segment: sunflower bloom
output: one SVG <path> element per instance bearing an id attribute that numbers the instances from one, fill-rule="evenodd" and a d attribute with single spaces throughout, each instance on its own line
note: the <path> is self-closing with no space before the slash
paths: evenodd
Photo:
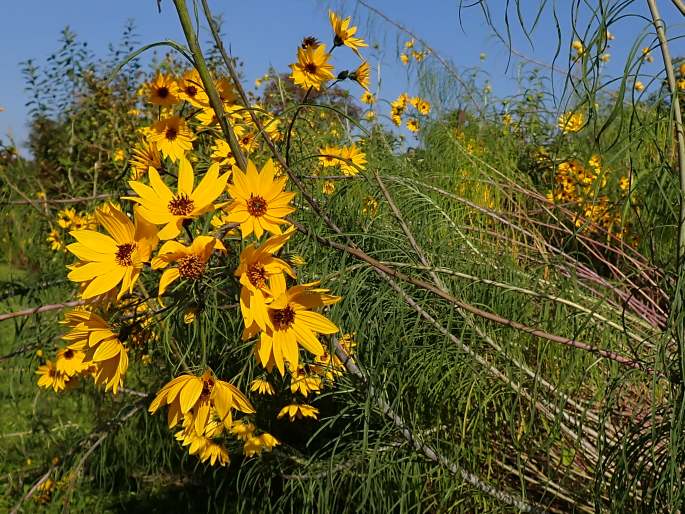
<path id="1" fill-rule="evenodd" d="M 230 428 L 233 422 L 231 410 L 235 409 L 248 414 L 256 412 L 248 399 L 234 386 L 215 377 L 211 371 L 207 370 L 200 377 L 186 374 L 172 380 L 162 387 L 149 407 L 149 412 L 154 413 L 162 406 L 168 405 L 167 421 L 171 429 L 181 420 L 190 414 L 192 416 L 195 432 L 200 435 L 204 434 L 210 420 L 210 410 L 214 409 L 220 420 L 226 428 Z"/>
<path id="2" fill-rule="evenodd" d="M 357 26 L 350 27 L 351 17 L 343 19 L 330 9 L 329 11 L 329 20 L 335 34 L 334 39 L 334 47 L 341 46 L 346 46 L 352 49 L 357 55 L 361 57 L 358 48 L 369 46 L 360 38 L 354 37 L 357 31 Z"/>
<path id="3" fill-rule="evenodd" d="M 69 233 L 78 241 L 67 246 L 68 250 L 76 256 L 81 262 L 73 266 L 68 278 L 73 281 L 83 283 L 85 287 L 80 298 L 87 299 L 112 291 L 121 283 L 117 298 L 121 298 L 126 292 L 131 292 L 140 274 L 144 262 L 148 261 L 151 253 L 158 241 L 156 227 L 146 222 L 136 211 L 135 224 L 120 210 L 113 205 L 109 204 L 97 209 L 96 218 L 109 234 L 109 236 L 93 230 L 76 230 Z"/>
<path id="4" fill-rule="evenodd" d="M 290 227 L 285 233 L 270 237 L 259 247 L 255 244 L 248 245 L 241 253 L 239 265 L 234 274 L 238 277 L 241 284 L 240 305 L 245 323 L 245 330 L 242 339 L 248 339 L 254 335 L 258 329 L 265 330 L 270 326 L 266 304 L 272 298 L 271 289 L 282 291 L 286 290 L 285 273 L 295 279 L 295 275 L 289 264 L 273 255 L 285 245 L 294 232 L 294 227 Z"/>
<path id="5" fill-rule="evenodd" d="M 326 146 L 319 149 L 319 155 L 318 159 L 320 164 L 324 167 L 330 167 L 337 166 L 341 161 L 341 149 L 337 147 L 333 146 Z"/>
<path id="6" fill-rule="evenodd" d="M 584 116 L 582 112 L 567 112 L 558 117 L 558 126 L 560 130 L 564 133 L 573 133 L 578 132 L 583 128 L 585 121 Z"/>
<path id="7" fill-rule="evenodd" d="M 290 203 L 296 193 L 283 191 L 288 178 L 284 177 L 276 179 L 274 166 L 271 160 L 267 162 L 259 173 L 253 162 L 248 160 L 247 172 L 244 173 L 236 167 L 233 172 L 234 183 L 228 186 L 228 191 L 233 201 L 227 208 L 229 221 L 239 223 L 243 239 L 253 233 L 259 239 L 266 230 L 275 235 L 281 234 L 280 226 L 288 222 L 283 218 L 295 210 Z"/>
<path id="8" fill-rule="evenodd" d="M 176 81 L 170 76 L 158 73 L 153 81 L 148 84 L 148 100 L 151 104 L 167 107 L 175 104 L 179 102 L 178 91 L 178 87 Z"/>
<path id="9" fill-rule="evenodd" d="M 316 393 L 320 392 L 322 384 L 321 378 L 317 376 L 307 374 L 303 367 L 300 366 L 295 374 L 291 375 L 291 383 L 290 387 L 293 394 L 298 393 L 306 397 L 312 392 Z"/>
<path id="10" fill-rule="evenodd" d="M 55 364 L 51 361 L 48 360 L 42 365 L 38 367 L 36 374 L 40 375 L 37 385 L 42 388 L 48 389 L 52 388 L 54 392 L 59 392 L 64 390 L 69 377 L 57 371 Z"/>
<path id="11" fill-rule="evenodd" d="M 343 159 L 341 163 L 341 170 L 344 175 L 349 176 L 354 176 L 358 174 L 360 170 L 364 170 L 367 162 L 365 153 L 358 149 L 355 144 L 350 146 L 341 148 L 340 157 Z"/>
<path id="12" fill-rule="evenodd" d="M 319 410 L 313 406 L 302 404 L 289 404 L 282 408 L 277 415 L 277 420 L 287 416 L 289 418 L 290 422 L 307 417 L 315 419 L 318 419 Z"/>
<path id="13" fill-rule="evenodd" d="M 180 278 L 188 280 L 197 280 L 203 275 L 208 261 L 214 249 L 225 249 L 222 243 L 213 236 L 198 236 L 193 241 L 190 246 L 186 246 L 176 241 L 168 241 L 164 243 L 158 252 L 158 256 L 152 259 L 151 264 L 152 269 L 160 269 L 165 268 L 170 264 L 176 262 L 177 266 L 165 270 L 160 279 L 158 296 L 162 296 L 171 283 Z"/>
<path id="14" fill-rule="evenodd" d="M 82 352 L 68 347 L 60 350 L 57 353 L 55 365 L 56 371 L 70 378 L 88 369 L 89 365 L 84 363 L 85 354 Z"/>
<path id="15" fill-rule="evenodd" d="M 376 100 L 374 96 L 370 91 L 366 90 L 362 95 L 360 99 L 362 103 L 364 103 L 368 105 L 373 105 L 376 101 Z"/>
<path id="16" fill-rule="evenodd" d="M 268 433 L 264 433 L 257 436 L 253 436 L 247 439 L 244 445 L 243 450 L 245 457 L 251 457 L 260 454 L 265 451 L 270 451 L 280 443 L 275 437 Z"/>
<path id="17" fill-rule="evenodd" d="M 299 363 L 299 349 L 298 344 L 315 356 L 321 356 L 325 351 L 315 334 L 332 334 L 338 332 L 338 327 L 321 314 L 312 311 L 311 309 L 335 303 L 341 298 L 326 294 L 328 290 L 312 288 L 316 283 L 295 286 L 289 289 L 279 291 L 272 288 L 274 300 L 267 305 L 269 329 L 262 332 L 255 351 L 258 361 L 268 370 L 274 363 L 281 374 L 285 375 L 285 362 L 288 362 L 291 370 L 297 370 Z"/>
<path id="18" fill-rule="evenodd" d="M 224 190 L 228 178 L 228 174 L 219 175 L 219 167 L 210 167 L 205 175 L 195 189 L 194 184 L 194 175 L 190 162 L 182 158 L 179 168 L 177 193 L 172 193 L 168 186 L 162 181 L 157 171 L 153 168 L 149 169 L 150 187 L 138 181 L 129 181 L 129 186 L 140 196 L 125 198 L 137 202 L 140 206 L 140 215 L 148 221 L 156 225 L 165 225 L 158 234 L 161 240 L 174 239 L 180 232 L 184 220 L 191 220 L 215 209 L 213 203 Z"/>
<path id="19" fill-rule="evenodd" d="M 65 314 L 65 320 L 61 322 L 72 329 L 61 338 L 70 343 L 68 348 L 84 353 L 83 364 L 94 368 L 94 379 L 96 384 L 105 386 L 105 391 L 112 390 L 113 394 L 117 394 L 119 389 L 123 384 L 123 380 L 128 368 L 128 356 L 126 348 L 104 319 L 92 312 L 84 309 L 75 309 Z"/>
<path id="20" fill-rule="evenodd" d="M 185 72 L 177 82 L 178 93 L 180 98 L 188 102 L 195 107 L 205 107 L 209 104 L 209 100 L 202 83 L 199 73 L 194 68 Z"/>
<path id="21" fill-rule="evenodd" d="M 172 161 L 183 160 L 186 152 L 192 149 L 192 143 L 195 139 L 194 135 L 183 119 L 177 116 L 174 116 L 169 118 L 161 119 L 152 126 L 148 138 L 165 157 L 169 157 Z"/>
<path id="22" fill-rule="evenodd" d="M 333 67 L 328 61 L 330 56 L 326 51 L 326 46 L 322 44 L 316 47 L 298 48 L 297 52 L 298 60 L 296 63 L 290 65 L 292 72 L 290 76 L 294 83 L 306 89 L 311 87 L 316 90 L 320 90 L 323 83 L 334 78 L 333 72 Z"/>
<path id="23" fill-rule="evenodd" d="M 275 395 L 275 391 L 272 385 L 268 381 L 264 379 L 259 378 L 253 380 L 250 385 L 250 391 L 262 395 L 267 395 L 271 396 Z"/>

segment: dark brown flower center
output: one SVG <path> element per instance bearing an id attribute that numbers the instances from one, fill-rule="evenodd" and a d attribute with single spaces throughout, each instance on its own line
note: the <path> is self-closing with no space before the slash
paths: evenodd
<path id="1" fill-rule="evenodd" d="M 317 73 L 318 67 L 315 63 L 309 63 L 305 64 L 304 68 L 307 73 L 314 74 L 314 75 Z"/>
<path id="2" fill-rule="evenodd" d="M 163 99 L 169 96 L 169 90 L 166 86 L 162 86 L 157 89 L 157 96 Z"/>
<path id="3" fill-rule="evenodd" d="M 121 266 L 131 266 L 133 263 L 132 254 L 136 247 L 136 243 L 126 243 L 117 246 L 117 250 L 115 256 L 115 262 Z"/>
<path id="4" fill-rule="evenodd" d="M 74 350 L 67 348 L 63 354 L 63 358 L 68 359 L 68 360 L 73 358 L 74 356 Z"/>
<path id="5" fill-rule="evenodd" d="M 195 86 L 191 85 L 190 85 L 185 88 L 185 92 L 188 96 L 193 97 L 195 97 L 197 94 L 197 89 Z"/>
<path id="6" fill-rule="evenodd" d="M 203 380 L 203 387 L 202 392 L 200 398 L 202 400 L 207 400 L 210 396 L 213 389 L 215 383 L 213 379 L 211 378 L 207 378 Z"/>
<path id="7" fill-rule="evenodd" d="M 197 279 L 201 277 L 204 272 L 206 265 L 205 263 L 201 261 L 199 257 L 195 255 L 189 255 L 178 260 L 178 266 L 180 277 L 191 279 Z"/>
<path id="8" fill-rule="evenodd" d="M 247 202 L 247 209 L 250 215 L 257 217 L 263 216 L 267 210 L 267 202 L 262 196 L 256 195 L 251 194 L 250 198 Z"/>
<path id="9" fill-rule="evenodd" d="M 316 48 L 320 45 L 320 43 L 317 38 L 316 38 L 312 36 L 308 36 L 303 39 L 301 46 L 304 49 L 311 48 L 315 49 Z"/>
<path id="10" fill-rule="evenodd" d="M 175 194 L 168 204 L 168 209 L 171 214 L 178 216 L 185 216 L 189 214 L 193 211 L 194 207 L 194 202 L 186 193 Z"/>
<path id="11" fill-rule="evenodd" d="M 165 132 L 165 138 L 169 141 L 173 141 L 177 138 L 178 134 L 178 131 L 176 127 L 168 127 Z"/>
<path id="12" fill-rule="evenodd" d="M 265 287 L 266 283 L 267 275 L 265 268 L 262 264 L 258 263 L 253 263 L 248 267 L 247 274 L 248 278 L 252 284 L 256 287 L 261 288 Z"/>
<path id="13" fill-rule="evenodd" d="M 289 305 L 282 309 L 274 309 L 270 311 L 270 317 L 272 322 L 274 326 L 277 330 L 284 330 L 288 328 L 293 324 L 295 317 L 295 312 L 293 308 Z"/>

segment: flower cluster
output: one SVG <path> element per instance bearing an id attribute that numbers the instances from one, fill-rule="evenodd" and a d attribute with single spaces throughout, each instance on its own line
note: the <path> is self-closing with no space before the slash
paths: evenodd
<path id="1" fill-rule="evenodd" d="M 562 133 L 575 133 L 580 131 L 584 127 L 585 123 L 585 117 L 583 113 L 579 111 L 574 112 L 570 111 L 571 112 L 566 112 L 559 116 L 557 124 Z"/>
<path id="2" fill-rule="evenodd" d="M 72 208 L 67 208 L 58 211 L 55 221 L 51 224 L 52 227 L 46 239 L 50 245 L 51 249 L 55 251 L 62 252 L 66 251 L 66 247 L 65 240 L 66 236 L 70 230 L 93 229 L 98 225 L 94 215 L 90 213 L 78 213 Z"/>
<path id="3" fill-rule="evenodd" d="M 422 62 L 424 59 L 427 53 L 425 50 L 415 50 L 416 42 L 413 38 L 404 43 L 404 51 L 400 55 L 400 60 L 404 65 L 408 65 L 412 57 L 416 62 Z"/>
<path id="4" fill-rule="evenodd" d="M 431 105 L 428 101 L 417 96 L 411 97 L 406 93 L 401 93 L 391 104 L 391 111 L 390 116 L 393 123 L 399 127 L 402 123 L 402 117 L 407 115 L 406 124 L 407 129 L 413 132 L 418 132 L 420 125 L 420 117 L 429 115 L 431 110 Z"/>

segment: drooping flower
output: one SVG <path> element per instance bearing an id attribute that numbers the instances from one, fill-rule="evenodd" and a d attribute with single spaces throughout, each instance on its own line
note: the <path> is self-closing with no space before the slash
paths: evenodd
<path id="1" fill-rule="evenodd" d="M 178 87 L 175 79 L 170 76 L 158 73 L 153 81 L 148 84 L 148 100 L 151 104 L 168 107 L 179 102 L 178 91 Z"/>
<path id="2" fill-rule="evenodd" d="M 298 59 L 296 63 L 290 65 L 292 72 L 290 76 L 294 83 L 306 89 L 311 87 L 318 91 L 325 82 L 334 78 L 332 71 L 333 67 L 328 61 L 330 56 L 326 51 L 326 46 L 322 44 L 316 47 L 298 48 L 297 53 Z"/>
<path id="3" fill-rule="evenodd" d="M 168 241 L 163 244 L 156 257 L 152 259 L 151 264 L 152 269 L 161 269 L 166 268 L 160 279 L 158 296 L 162 296 L 171 283 L 180 278 L 188 280 L 198 280 L 204 273 L 207 262 L 215 249 L 225 250 L 224 245 L 216 238 L 212 236 L 198 236 L 193 241 L 190 246 L 186 246 L 176 241 Z M 175 267 L 167 268 L 170 263 L 176 263 Z"/>
<path id="4" fill-rule="evenodd" d="M 300 366 L 297 371 L 291 375 L 291 383 L 290 387 L 293 394 L 298 393 L 306 397 L 312 392 L 316 393 L 320 392 L 322 384 L 321 378 L 318 376 L 308 374 L 302 366 Z"/>
<path id="5" fill-rule="evenodd" d="M 150 222 L 156 225 L 166 225 L 159 231 L 159 239 L 164 240 L 175 238 L 180 232 L 184 220 L 192 220 L 207 212 L 214 210 L 213 203 L 224 190 L 228 178 L 228 174 L 219 175 L 219 167 L 210 167 L 198 185 L 194 186 L 195 177 L 190 162 L 182 158 L 179 167 L 177 193 L 172 193 L 168 186 L 162 181 L 157 171 L 153 168 L 149 169 L 150 187 L 138 181 L 129 181 L 130 186 L 140 197 L 125 197 L 140 204 L 140 215 Z"/>
<path id="6" fill-rule="evenodd" d="M 334 39 L 334 47 L 341 46 L 346 46 L 353 50 L 361 58 L 359 52 L 359 48 L 368 46 L 362 38 L 354 37 L 357 31 L 357 27 L 355 26 L 350 27 L 351 17 L 343 19 L 330 9 L 329 12 L 329 20 L 335 34 Z"/>
<path id="7" fill-rule="evenodd" d="M 291 370 L 296 370 L 299 364 L 299 349 L 298 344 L 315 356 L 323 355 L 324 349 L 315 334 L 332 334 L 338 332 L 338 327 L 322 315 L 311 310 L 315 308 L 333 304 L 341 298 L 327 294 L 326 289 L 313 289 L 317 282 L 295 286 L 281 292 L 272 287 L 273 301 L 267 305 L 268 313 L 268 329 L 262 332 L 255 351 L 258 360 L 267 370 L 274 363 L 281 374 L 285 375 L 285 362 L 288 362 Z"/>
<path id="8" fill-rule="evenodd" d="M 195 433 L 203 435 L 210 419 L 210 410 L 214 410 L 226 428 L 230 428 L 233 423 L 231 410 L 236 410 L 246 413 L 255 413 L 254 409 L 247 398 L 236 387 L 231 384 L 216 378 L 211 371 L 206 370 L 201 377 L 186 374 L 172 380 L 162 387 L 149 407 L 150 413 L 155 413 L 161 406 L 168 405 L 167 421 L 171 429 L 188 415 L 193 415 Z"/>
<path id="9" fill-rule="evenodd" d="M 291 422 L 306 417 L 318 419 L 319 410 L 312 406 L 304 404 L 289 404 L 282 408 L 277 415 L 277 420 L 287 416 Z"/>
<path id="10" fill-rule="evenodd" d="M 286 290 L 285 273 L 294 279 L 295 275 L 290 265 L 281 259 L 274 256 L 285 244 L 294 233 L 294 227 L 290 227 L 287 231 L 279 235 L 272 236 L 259 246 L 255 244 L 248 245 L 241 253 L 239 265 L 235 271 L 234 275 L 239 278 L 241 284 L 240 305 L 245 324 L 244 339 L 252 337 L 258 330 L 265 330 L 270 326 L 266 306 L 267 300 L 271 300 L 272 296 L 271 290 L 282 291 Z"/>
<path id="11" fill-rule="evenodd" d="M 242 420 L 238 420 L 233 422 L 233 424 L 230 429 L 230 433 L 240 440 L 244 441 L 252 437 L 257 427 L 252 423 Z"/>
<path id="12" fill-rule="evenodd" d="M 276 393 L 271 383 L 264 379 L 258 378 L 252 381 L 250 387 L 250 391 L 255 392 L 262 395 L 268 395 L 272 396 Z"/>
<path id="13" fill-rule="evenodd" d="M 70 378 L 59 372 L 52 361 L 48 360 L 42 365 L 38 367 L 36 374 L 40 375 L 37 383 L 39 387 L 47 389 L 52 388 L 54 392 L 64 391 L 66 383 Z"/>
<path id="14" fill-rule="evenodd" d="M 96 384 L 105 386 L 105 391 L 111 390 L 114 394 L 118 393 L 119 388 L 123 386 L 123 380 L 128 368 L 128 356 L 126 348 L 104 319 L 93 312 L 83 309 L 75 309 L 65 314 L 65 320 L 61 322 L 72 329 L 61 338 L 70 343 L 70 349 L 84 353 L 83 365 L 94 368 L 94 379 Z"/>
<path id="15" fill-rule="evenodd" d="M 265 432 L 265 433 L 255 436 L 249 437 L 245 442 L 243 449 L 244 457 L 251 457 L 260 454 L 265 451 L 270 451 L 280 443 L 275 437 L 270 434 Z"/>
<path id="16" fill-rule="evenodd" d="M 327 180 L 323 182 L 322 190 L 323 194 L 327 195 L 329 196 L 333 194 L 335 190 L 335 183 L 331 180 Z"/>
<path id="17" fill-rule="evenodd" d="M 186 152 L 192 149 L 192 143 L 195 139 L 195 136 L 184 120 L 176 115 L 172 117 L 163 119 L 156 122 L 152 127 L 147 139 L 155 145 L 158 150 L 166 157 L 170 158 L 172 161 L 183 160 Z"/>
<path id="18" fill-rule="evenodd" d="M 259 173 L 253 162 L 248 160 L 247 172 L 243 173 L 239 168 L 234 167 L 233 176 L 234 182 L 228 186 L 228 191 L 233 201 L 226 209 L 229 214 L 228 221 L 240 224 L 243 239 L 253 233 L 259 238 L 266 231 L 275 234 L 281 234 L 280 226 L 288 222 L 283 218 L 293 212 L 294 208 L 289 205 L 296 193 L 283 191 L 288 177 L 275 178 L 275 170 L 272 160 L 268 161 Z"/>
<path id="19" fill-rule="evenodd" d="M 161 165 L 161 157 L 159 151 L 155 145 L 148 142 L 144 142 L 134 148 L 129 163 L 131 170 L 131 180 L 138 180 L 147 173 L 150 167 L 157 169 L 159 169 Z"/>
<path id="20" fill-rule="evenodd" d="M 356 70 L 349 74 L 349 78 L 354 81 L 355 81 L 367 91 L 365 92 L 369 92 L 370 78 L 370 67 L 368 61 L 363 61 Z"/>
<path id="21" fill-rule="evenodd" d="M 158 240 L 156 227 L 145 221 L 137 211 L 135 215 L 135 224 L 120 210 L 111 204 L 96 209 L 96 218 L 109 234 L 109 236 L 93 230 L 76 230 L 69 233 L 78 241 L 67 246 L 68 250 L 82 261 L 72 267 L 68 277 L 71 281 L 83 283 L 85 287 L 81 293 L 82 299 L 88 299 L 112 291 L 120 283 L 122 284 L 116 298 L 120 298 L 127 292 L 131 293 L 140 273 L 144 262 L 147 262 Z"/>

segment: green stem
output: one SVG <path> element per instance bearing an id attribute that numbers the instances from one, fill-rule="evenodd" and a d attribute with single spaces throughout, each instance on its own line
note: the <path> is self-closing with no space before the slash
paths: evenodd
<path id="1" fill-rule="evenodd" d="M 196 34 L 189 13 L 185 0 L 173 0 L 190 50 L 193 57 L 195 66 L 200 76 L 204 88 L 207 93 L 210 103 L 217 117 L 220 127 L 229 146 L 236 159 L 237 164 L 242 170 L 246 170 L 247 166 L 247 161 L 241 149 L 232 127 L 227 118 L 223 108 L 223 104 L 213 81 L 205 60 Z"/>

